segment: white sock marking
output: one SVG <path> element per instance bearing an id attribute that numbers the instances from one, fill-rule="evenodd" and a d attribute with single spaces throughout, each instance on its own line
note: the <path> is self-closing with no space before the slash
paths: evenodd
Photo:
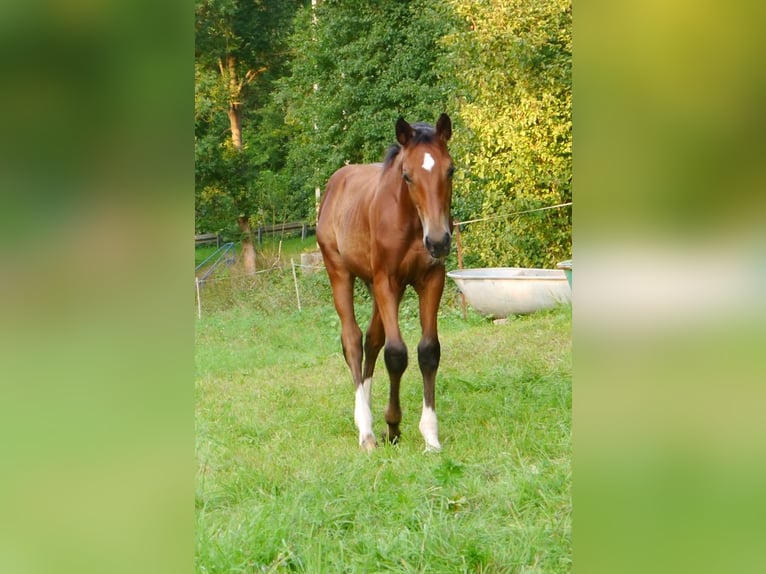
<path id="1" fill-rule="evenodd" d="M 365 395 L 367 403 L 371 410 L 371 394 L 372 378 L 368 378 L 363 381 L 363 385 L 365 390 Z"/>
<path id="2" fill-rule="evenodd" d="M 372 425 L 372 415 L 370 405 L 367 399 L 367 390 L 371 385 L 363 384 L 357 387 L 355 395 L 355 404 L 354 417 L 355 423 L 359 431 L 359 441 L 362 446 L 366 437 L 373 436 Z"/>
<path id="3" fill-rule="evenodd" d="M 438 452 L 442 449 L 438 438 L 438 425 L 436 413 L 432 408 L 428 407 L 427 408 L 424 402 L 421 419 L 419 425 L 419 429 L 425 440 L 426 444 L 426 451 Z"/>
<path id="4" fill-rule="evenodd" d="M 435 164 L 435 160 L 433 158 L 430 153 L 426 152 L 424 155 L 423 163 L 422 166 L 426 171 L 431 172 L 432 169 Z"/>

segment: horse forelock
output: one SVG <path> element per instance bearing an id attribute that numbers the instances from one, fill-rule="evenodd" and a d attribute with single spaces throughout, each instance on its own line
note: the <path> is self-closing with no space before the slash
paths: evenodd
<path id="1" fill-rule="evenodd" d="M 430 124 L 423 122 L 416 122 L 411 125 L 415 133 L 413 137 L 412 144 L 415 145 L 422 143 L 429 143 L 433 142 L 436 135 L 435 127 Z"/>
<path id="2" fill-rule="evenodd" d="M 433 143 L 436 138 L 436 131 L 433 125 L 424 122 L 416 122 L 410 125 L 413 128 L 414 134 L 409 145 L 413 145 Z M 399 144 L 393 144 L 387 149 L 384 160 L 384 169 L 390 167 L 402 149 Z"/>

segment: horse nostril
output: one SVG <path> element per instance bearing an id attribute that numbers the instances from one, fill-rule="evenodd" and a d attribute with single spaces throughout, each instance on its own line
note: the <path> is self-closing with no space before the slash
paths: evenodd
<path id="1" fill-rule="evenodd" d="M 443 257 L 449 254 L 451 246 L 451 236 L 448 231 L 439 241 L 434 242 L 430 236 L 426 236 L 424 242 L 427 249 L 433 257 Z"/>
<path id="2" fill-rule="evenodd" d="M 441 255 L 445 255 L 449 254 L 451 246 L 451 237 L 449 233 L 446 233 L 441 243 Z"/>

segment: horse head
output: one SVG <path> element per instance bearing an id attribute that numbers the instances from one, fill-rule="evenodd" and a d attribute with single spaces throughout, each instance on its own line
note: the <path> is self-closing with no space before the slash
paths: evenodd
<path id="1" fill-rule="evenodd" d="M 443 259 L 449 254 L 451 246 L 451 233 L 452 225 L 450 212 L 454 166 L 446 145 L 452 134 L 451 120 L 447 114 L 441 113 L 435 127 L 422 123 L 409 124 L 401 116 L 396 123 L 396 136 L 401 148 L 401 174 L 417 211 L 423 228 L 423 243 L 430 255 L 436 259 Z"/>

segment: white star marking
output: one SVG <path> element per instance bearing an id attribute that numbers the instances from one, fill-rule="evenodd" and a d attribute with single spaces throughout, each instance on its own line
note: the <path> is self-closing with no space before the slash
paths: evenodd
<path id="1" fill-rule="evenodd" d="M 431 172 L 432 169 L 435 164 L 435 160 L 433 158 L 430 154 L 431 153 L 425 152 L 422 166 L 426 171 Z"/>

